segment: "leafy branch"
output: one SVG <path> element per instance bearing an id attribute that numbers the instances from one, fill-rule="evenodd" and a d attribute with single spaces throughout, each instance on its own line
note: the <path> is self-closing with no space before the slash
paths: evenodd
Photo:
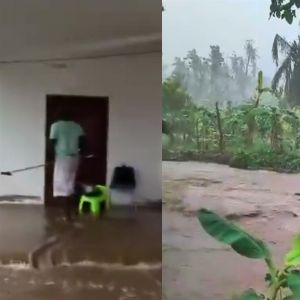
<path id="1" fill-rule="evenodd" d="M 270 17 L 276 17 L 280 19 L 284 19 L 290 24 L 292 24 L 294 19 L 296 18 L 296 9 L 300 7 L 300 0 L 271 0 L 270 11 Z"/>

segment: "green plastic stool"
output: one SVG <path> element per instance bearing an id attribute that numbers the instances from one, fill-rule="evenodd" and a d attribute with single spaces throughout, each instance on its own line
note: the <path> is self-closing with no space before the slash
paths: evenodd
<path id="1" fill-rule="evenodd" d="M 83 215 L 83 207 L 85 203 L 88 203 L 90 207 L 90 211 L 92 215 L 97 216 L 101 213 L 101 204 L 104 203 L 106 209 L 109 209 L 109 191 L 107 187 L 101 185 L 97 185 L 95 189 L 99 191 L 102 193 L 98 196 L 93 196 L 85 195 L 81 196 L 79 206 L 79 213 Z"/>

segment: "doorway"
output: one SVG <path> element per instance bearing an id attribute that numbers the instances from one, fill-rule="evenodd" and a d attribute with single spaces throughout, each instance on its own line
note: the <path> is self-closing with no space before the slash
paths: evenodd
<path id="1" fill-rule="evenodd" d="M 67 109 L 75 122 L 79 123 L 83 128 L 87 138 L 89 153 L 96 155 L 92 158 L 82 160 L 78 172 L 78 181 L 90 184 L 101 184 L 105 185 L 106 181 L 107 163 L 107 151 L 108 129 L 108 97 L 67 96 L 63 95 L 47 95 L 46 100 L 46 161 L 48 161 L 49 155 L 48 151 L 49 147 L 49 136 L 51 124 L 57 120 L 57 113 L 60 108 Z M 45 205 L 58 205 L 53 197 L 53 173 L 54 165 L 50 164 L 45 167 L 45 180 L 44 193 Z"/>

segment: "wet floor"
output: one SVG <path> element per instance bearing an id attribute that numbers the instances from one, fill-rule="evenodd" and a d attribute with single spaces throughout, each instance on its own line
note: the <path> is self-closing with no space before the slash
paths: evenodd
<path id="1" fill-rule="evenodd" d="M 95 220 L 88 217 L 76 217 L 74 221 L 70 223 L 66 221 L 60 211 L 56 209 L 46 209 L 38 205 L 31 205 L 1 204 L 0 209 L 0 272 L 0 300 L 17 299 L 21 298 L 26 300 L 41 299 L 104 299 L 108 300 L 129 299 L 161 299 L 161 211 L 152 209 L 139 209 L 136 215 L 119 214 L 104 216 L 99 220 Z"/>

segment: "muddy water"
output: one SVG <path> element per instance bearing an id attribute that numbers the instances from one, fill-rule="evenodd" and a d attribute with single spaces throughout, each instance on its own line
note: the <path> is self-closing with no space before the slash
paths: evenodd
<path id="1" fill-rule="evenodd" d="M 0 209 L 0 300 L 17 299 L 73 299 L 125 299 L 161 299 L 161 213 L 156 210 L 139 209 L 137 215 L 127 218 L 119 214 L 113 217 L 105 216 L 99 220 L 94 220 L 88 217 L 76 217 L 73 223 L 67 223 L 59 210 L 45 210 L 42 206 L 32 205 L 9 205 L 1 204 Z M 38 270 L 31 265 L 33 261 Z"/>
<path id="2" fill-rule="evenodd" d="M 215 210 L 220 214 L 231 218 L 241 226 L 250 232 L 266 241 L 273 252 L 278 265 L 282 263 L 282 257 L 286 250 L 290 247 L 292 238 L 300 231 L 300 197 L 294 194 L 300 191 L 300 174 L 290 175 L 264 171 L 247 171 L 232 169 L 226 166 L 211 164 L 187 162 L 177 163 L 168 162 L 163 164 L 164 190 L 163 227 L 163 287 L 165 299 L 178 300 L 188 299 L 193 300 L 199 299 L 203 300 L 230 299 L 231 295 L 250 287 L 263 291 L 266 268 L 263 262 L 256 260 L 250 260 L 233 253 L 230 249 L 215 241 L 202 230 L 196 217 L 196 211 L 200 208 L 204 207 Z"/>

